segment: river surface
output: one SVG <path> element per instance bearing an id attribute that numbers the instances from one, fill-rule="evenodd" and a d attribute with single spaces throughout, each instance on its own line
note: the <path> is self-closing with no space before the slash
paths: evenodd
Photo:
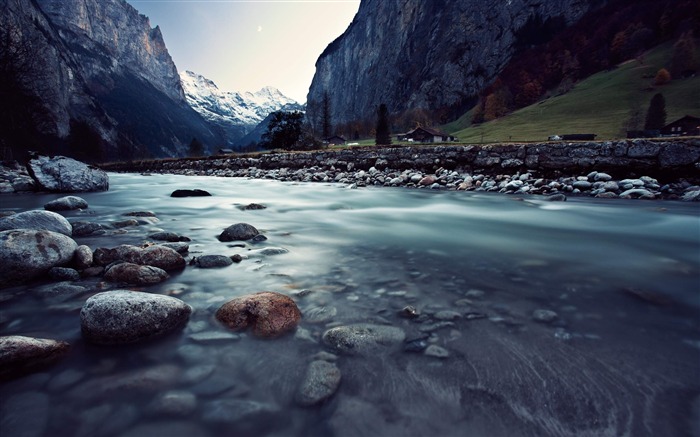
<path id="1" fill-rule="evenodd" d="M 86 211 L 65 213 L 70 221 L 92 221 L 106 225 L 126 218 L 123 213 L 153 210 L 158 220 L 75 240 L 92 248 L 143 243 L 154 230 L 172 231 L 191 238 L 189 258 L 205 254 L 250 255 L 241 262 L 221 269 L 188 268 L 161 284 L 139 288 L 146 292 L 174 295 L 195 309 L 183 331 L 143 344 L 119 347 L 94 347 L 81 339 L 79 313 L 84 300 L 96 292 L 117 288 L 94 279 L 79 281 L 88 291 L 67 297 L 54 296 L 44 283 L 0 291 L 0 334 L 59 339 L 72 344 L 69 356 L 47 370 L 0 385 L 2 424 L 39 436 L 700 436 L 700 204 L 571 198 L 566 202 L 473 193 L 383 188 L 350 189 L 333 184 L 299 184 L 232 178 L 111 174 L 109 192 L 80 194 L 90 204 Z M 264 290 L 292 295 L 304 315 L 296 332 L 275 340 L 260 340 L 247 333 L 232 335 L 212 317 L 214 312 L 230 298 Z M 408 342 L 361 356 L 329 356 L 320 336 L 331 327 L 357 323 L 389 325 L 404 329 Z M 343 376 L 335 394 L 320 405 L 303 408 L 294 399 L 309 362 L 318 357 L 335 361 Z M 257 227 L 268 240 L 255 244 L 222 243 L 216 238 L 225 227 L 242 221 Z M 59 195 L 30 194 L 0 197 L 0 210 L 40 209 Z M 212 197 L 170 198 L 171 191 L 183 188 L 206 189 Z M 552 310 L 559 316 L 548 324 L 534 320 L 534 310 Z M 267 257 L 254 250 L 268 247 L 285 248 L 289 252 Z M 402 318 L 399 312 L 409 304 L 419 310 L 419 318 Z M 252 202 L 266 205 L 265 210 L 242 210 Z M 424 346 L 436 345 L 439 357 L 425 354 Z"/>

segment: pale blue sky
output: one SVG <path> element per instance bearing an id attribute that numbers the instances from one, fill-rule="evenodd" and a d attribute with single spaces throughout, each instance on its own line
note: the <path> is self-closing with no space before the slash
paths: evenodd
<path id="1" fill-rule="evenodd" d="M 289 97 L 304 103 L 314 73 L 316 60 L 328 44 L 345 31 L 359 7 L 360 0 L 247 0 L 126 0 L 141 13 L 149 17 L 152 27 L 159 25 L 170 53 L 179 70 L 191 70 L 211 79 L 224 91 L 256 91 L 265 86 L 273 86 Z"/>

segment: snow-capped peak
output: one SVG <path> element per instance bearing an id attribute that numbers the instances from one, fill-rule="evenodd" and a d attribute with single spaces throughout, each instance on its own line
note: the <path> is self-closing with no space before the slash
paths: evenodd
<path id="1" fill-rule="evenodd" d="M 295 101 L 285 96 L 276 88 L 267 86 L 256 92 L 228 92 L 220 90 L 213 81 L 191 71 L 185 71 L 180 73 L 181 82 L 189 104 L 206 119 L 219 123 L 243 125 L 255 126 L 271 113 L 286 107 L 302 107 Z"/>

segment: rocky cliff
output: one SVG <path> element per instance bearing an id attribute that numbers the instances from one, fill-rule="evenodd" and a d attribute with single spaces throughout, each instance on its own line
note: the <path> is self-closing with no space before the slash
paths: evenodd
<path id="1" fill-rule="evenodd" d="M 32 50 L 41 61 L 35 64 L 38 79 L 27 83 L 30 92 L 40 99 L 51 114 L 43 132 L 63 140 L 69 135 L 72 121 L 85 122 L 99 133 L 107 147 L 106 156 L 116 158 L 126 150 L 156 157 L 183 155 L 194 136 L 212 149 L 221 144 L 222 136 L 218 128 L 209 124 L 187 104 L 177 69 L 170 56 L 158 27 L 152 28 L 148 19 L 123 0 L 0 0 L 0 21 L 16 27 L 21 40 L 31 43 Z M 66 150 L 56 152 L 71 153 Z"/>
<path id="2" fill-rule="evenodd" d="M 555 18 L 567 24 L 573 23 L 594 6 L 601 4 L 602 0 L 509 0 L 501 2 L 486 2 L 475 0 L 362 0 L 357 14 L 346 31 L 326 48 L 316 63 L 316 71 L 308 95 L 310 119 L 318 115 L 310 112 L 321 106 L 311 102 L 321 102 L 324 92 L 329 94 L 332 119 L 336 124 L 373 117 L 379 103 L 386 103 L 392 113 L 414 108 L 437 109 L 459 105 L 473 97 L 494 78 L 512 56 L 518 37 L 518 31 L 529 22 L 543 22 Z"/>

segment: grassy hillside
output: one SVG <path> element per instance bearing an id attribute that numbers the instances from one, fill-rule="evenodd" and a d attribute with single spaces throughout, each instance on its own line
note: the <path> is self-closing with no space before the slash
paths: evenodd
<path id="1" fill-rule="evenodd" d="M 662 86 L 652 86 L 653 78 L 659 69 L 667 66 L 672 52 L 672 45 L 668 43 L 649 51 L 642 60 L 632 60 L 622 64 L 614 70 L 596 74 L 579 83 L 566 94 L 549 98 L 514 112 L 502 118 L 480 125 L 471 126 L 471 110 L 456 121 L 441 127 L 446 131 L 458 137 L 461 142 L 471 143 L 513 141 L 545 141 L 549 135 L 575 133 L 593 133 L 598 135 L 597 139 L 625 138 L 624 124 L 630 117 L 630 113 L 636 110 L 640 111 L 642 125 L 650 99 L 657 92 L 662 93 L 666 101 L 667 123 L 686 115 L 700 116 L 700 75 L 691 78 L 674 80 Z"/>

